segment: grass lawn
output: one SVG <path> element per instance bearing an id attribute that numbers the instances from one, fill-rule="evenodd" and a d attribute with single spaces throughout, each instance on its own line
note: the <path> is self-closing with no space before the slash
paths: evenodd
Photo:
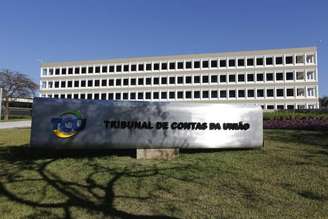
<path id="1" fill-rule="evenodd" d="M 137 160 L 126 153 L 114 154 L 104 151 L 68 151 L 46 152 L 31 150 L 26 147 L 29 141 L 30 129 L 0 130 L 0 218 L 7 218 L 127 218 L 131 217 L 150 218 L 286 218 L 328 218 L 328 132 L 265 130 L 265 148 L 258 150 L 229 150 L 194 153 L 181 153 L 178 159 L 170 161 L 143 161 Z"/>

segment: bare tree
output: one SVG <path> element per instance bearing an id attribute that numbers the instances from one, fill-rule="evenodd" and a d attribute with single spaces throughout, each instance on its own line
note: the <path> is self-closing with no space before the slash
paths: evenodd
<path id="1" fill-rule="evenodd" d="M 8 121 L 9 115 L 9 103 L 10 101 L 14 101 L 18 98 L 23 98 L 30 97 L 34 96 L 38 88 L 38 85 L 30 79 L 29 79 L 27 75 L 17 72 L 12 71 L 8 69 L 3 69 L 5 70 L 0 70 L 0 86 L 3 90 L 2 96 L 4 101 L 4 119 Z"/>
<path id="2" fill-rule="evenodd" d="M 328 96 L 324 96 L 324 97 L 319 98 L 320 106 L 322 108 L 328 108 Z"/>

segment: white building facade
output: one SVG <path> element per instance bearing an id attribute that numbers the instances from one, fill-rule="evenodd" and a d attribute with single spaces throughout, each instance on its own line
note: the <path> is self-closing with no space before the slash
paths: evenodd
<path id="1" fill-rule="evenodd" d="M 310 109 L 319 108 L 317 53 L 316 47 L 303 48 L 281 49 L 204 54 L 152 57 L 129 58 L 106 60 L 50 63 L 41 64 L 40 97 L 79 99 L 128 100 L 139 101 L 175 101 L 253 104 L 261 105 L 263 109 L 271 110 L 282 109 Z"/>

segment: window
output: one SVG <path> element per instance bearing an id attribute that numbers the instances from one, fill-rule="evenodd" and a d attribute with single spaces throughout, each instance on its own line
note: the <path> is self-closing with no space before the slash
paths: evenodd
<path id="1" fill-rule="evenodd" d="M 308 93 L 307 91 L 308 95 L 309 96 L 314 96 L 314 88 L 308 88 Z"/>
<path id="2" fill-rule="evenodd" d="M 136 78 L 131 78 L 130 81 L 130 85 L 135 86 L 136 84 Z"/>
<path id="3" fill-rule="evenodd" d="M 169 64 L 169 68 L 170 70 L 174 70 L 175 68 L 175 62 L 170 62 Z"/>
<path id="4" fill-rule="evenodd" d="M 74 87 L 77 88 L 79 87 L 79 82 L 80 81 L 76 80 L 74 82 Z"/>
<path id="5" fill-rule="evenodd" d="M 218 81 L 218 76 L 216 75 L 211 75 L 211 83 L 217 83 Z"/>
<path id="6" fill-rule="evenodd" d="M 229 98 L 235 98 L 236 96 L 236 91 L 234 90 L 229 90 Z"/>
<path id="7" fill-rule="evenodd" d="M 262 89 L 257 89 L 257 97 L 264 97 L 264 90 Z"/>
<path id="8" fill-rule="evenodd" d="M 161 70 L 167 70 L 167 63 L 161 63 Z"/>
<path id="9" fill-rule="evenodd" d="M 279 110 L 283 110 L 284 109 L 284 105 L 277 105 L 277 109 Z"/>
<path id="10" fill-rule="evenodd" d="M 214 90 L 212 90 L 211 93 L 211 98 L 217 98 L 218 96 L 218 91 Z"/>
<path id="11" fill-rule="evenodd" d="M 55 70 L 55 75 L 59 75 L 60 74 L 60 70 L 61 69 L 57 68 Z"/>
<path id="12" fill-rule="evenodd" d="M 185 78 L 186 84 L 191 84 L 192 82 L 192 77 L 190 76 L 186 76 Z"/>
<path id="13" fill-rule="evenodd" d="M 304 64 L 304 55 L 297 55 L 296 58 L 296 64 Z"/>
<path id="14" fill-rule="evenodd" d="M 247 74 L 247 81 L 249 82 L 253 82 L 254 80 L 254 74 Z"/>
<path id="15" fill-rule="evenodd" d="M 235 82 L 236 80 L 236 79 L 235 75 L 229 75 L 229 82 Z"/>
<path id="16" fill-rule="evenodd" d="M 202 91 L 202 98 L 209 98 L 209 91 Z"/>
<path id="17" fill-rule="evenodd" d="M 266 81 L 273 81 L 273 73 L 266 73 Z"/>
<path id="18" fill-rule="evenodd" d="M 62 73 L 61 71 L 62 75 L 66 75 L 66 68 L 62 68 Z"/>
<path id="19" fill-rule="evenodd" d="M 293 56 L 286 56 L 285 59 L 285 63 L 288 64 L 293 64 Z"/>
<path id="20" fill-rule="evenodd" d="M 153 80 L 154 85 L 159 85 L 159 80 L 160 82 L 159 77 L 154 77 Z"/>
<path id="21" fill-rule="evenodd" d="M 271 57 L 266 57 L 266 65 L 273 65 L 273 58 Z"/>
<path id="22" fill-rule="evenodd" d="M 238 66 L 240 67 L 245 66 L 245 60 L 243 59 L 238 59 Z"/>
<path id="23" fill-rule="evenodd" d="M 158 71 L 160 67 L 160 64 L 158 63 L 154 63 L 153 67 L 154 69 L 154 70 Z"/>
<path id="24" fill-rule="evenodd" d="M 194 68 L 200 68 L 200 61 L 194 61 Z"/>
<path id="25" fill-rule="evenodd" d="M 109 79 L 108 82 L 109 87 L 110 86 L 114 86 L 114 79 Z"/>
<path id="26" fill-rule="evenodd" d="M 109 100 L 113 100 L 114 98 L 114 94 L 112 93 L 108 93 L 108 98 Z"/>
<path id="27" fill-rule="evenodd" d="M 276 81 L 282 81 L 283 79 L 283 73 L 276 73 Z"/>
<path id="28" fill-rule="evenodd" d="M 309 63 L 314 63 L 314 55 L 307 55 L 306 58 L 306 62 Z"/>
<path id="29" fill-rule="evenodd" d="M 159 99 L 159 92 L 153 92 L 153 99 Z"/>
<path id="30" fill-rule="evenodd" d="M 187 61 L 186 64 L 186 69 L 191 69 L 192 67 L 192 62 L 191 61 Z"/>
<path id="31" fill-rule="evenodd" d="M 94 99 L 98 100 L 99 98 L 99 94 L 97 93 L 94 94 Z"/>
<path id="32" fill-rule="evenodd" d="M 209 61 L 205 60 L 203 61 L 202 62 L 202 68 L 208 68 L 209 66 Z"/>
<path id="33" fill-rule="evenodd" d="M 307 71 L 307 80 L 314 80 L 314 72 L 313 71 L 309 71 L 308 73 Z"/>
<path id="34" fill-rule="evenodd" d="M 88 80 L 88 87 L 92 87 L 93 85 L 93 80 Z"/>
<path id="35" fill-rule="evenodd" d="M 227 79 L 226 75 L 220 75 L 220 83 L 224 83 L 228 80 Z"/>
<path id="36" fill-rule="evenodd" d="M 102 79 L 101 87 L 102 86 L 104 87 L 107 86 L 107 80 L 106 79 Z"/>
<path id="37" fill-rule="evenodd" d="M 238 97 L 240 98 L 244 98 L 245 96 L 245 90 L 238 90 Z"/>
<path id="38" fill-rule="evenodd" d="M 114 72 L 114 68 L 115 69 L 113 65 L 112 65 L 110 66 L 109 67 L 109 72 L 112 72 L 110 73 Z"/>
<path id="39" fill-rule="evenodd" d="M 252 58 L 248 58 L 247 61 L 247 66 L 254 66 L 254 59 Z"/>
<path id="40" fill-rule="evenodd" d="M 247 92 L 247 96 L 250 97 L 254 97 L 255 95 L 255 94 L 254 90 L 248 90 Z"/>
<path id="41" fill-rule="evenodd" d="M 274 95 L 274 90 L 272 89 L 268 89 L 266 90 L 267 94 L 266 92 L 267 95 L 265 96 L 269 97 L 273 97 Z"/>
<path id="42" fill-rule="evenodd" d="M 81 83 L 81 87 L 86 87 L 86 80 L 82 80 Z"/>
<path id="43" fill-rule="evenodd" d="M 297 109 L 305 109 L 305 105 L 297 105 Z"/>
<path id="44" fill-rule="evenodd" d="M 161 99 L 165 99 L 163 100 L 167 99 L 167 92 L 166 91 L 162 91 L 161 94 Z"/>
<path id="45" fill-rule="evenodd" d="M 47 75 L 47 69 L 43 68 L 45 69 L 42 69 L 42 75 Z"/>
<path id="46" fill-rule="evenodd" d="M 227 96 L 227 91 L 225 90 L 220 90 L 220 98 L 226 98 Z"/>
<path id="47" fill-rule="evenodd" d="M 149 77 L 147 78 L 146 79 L 146 85 L 151 85 L 151 81 L 153 80 Z"/>
<path id="48" fill-rule="evenodd" d="M 151 92 L 146 92 L 145 95 L 145 99 L 151 99 Z"/>
<path id="49" fill-rule="evenodd" d="M 129 72 L 129 65 L 125 64 L 123 67 L 123 71 L 125 72 Z"/>
<path id="50" fill-rule="evenodd" d="M 209 76 L 205 75 L 203 75 L 202 78 L 202 83 L 208 83 L 209 81 Z"/>
<path id="51" fill-rule="evenodd" d="M 162 85 L 166 85 L 167 83 L 167 77 L 162 77 L 161 79 L 161 83 Z"/>
<path id="52" fill-rule="evenodd" d="M 100 73 L 100 66 L 96 66 L 95 69 L 95 73 Z M 76 69 L 74 70 L 76 71 Z M 75 73 L 76 73 L 77 72 L 75 72 Z"/>
<path id="53" fill-rule="evenodd" d="M 93 67 L 88 67 L 88 72 L 89 74 L 93 73 Z"/>
<path id="54" fill-rule="evenodd" d="M 147 71 L 151 71 L 152 69 L 152 64 L 148 63 L 147 65 L 146 63 L 146 69 Z"/>
<path id="55" fill-rule="evenodd" d="M 294 73 L 292 72 L 287 72 L 286 75 L 286 80 L 294 80 Z"/>
<path id="56" fill-rule="evenodd" d="M 121 98 L 121 93 L 116 93 L 115 95 L 115 99 L 118 100 L 122 99 Z"/>
<path id="57" fill-rule="evenodd" d="M 100 80 L 95 80 L 95 86 L 98 87 L 100 86 Z"/>
<path id="58" fill-rule="evenodd" d="M 211 60 L 211 68 L 217 68 L 218 67 L 218 63 L 217 60 Z"/>
<path id="59" fill-rule="evenodd" d="M 185 94 L 186 99 L 191 99 L 192 97 L 192 92 L 190 91 L 186 91 Z"/>
<path id="60" fill-rule="evenodd" d="M 138 67 L 138 71 L 144 71 L 144 65 L 143 64 L 139 64 Z M 138 93 L 138 95 L 139 95 L 139 94 Z M 138 97 L 138 99 L 139 99 L 139 98 Z"/>
<path id="61" fill-rule="evenodd" d="M 169 83 L 171 84 L 175 84 L 175 77 L 169 77 Z"/>
<path id="62" fill-rule="evenodd" d="M 138 92 L 138 99 L 141 100 L 143 99 L 143 92 Z"/>
<path id="63" fill-rule="evenodd" d="M 122 70 L 122 65 L 116 65 L 116 72 L 121 72 Z"/>
<path id="64" fill-rule="evenodd" d="M 47 84 L 44 80 L 42 83 L 42 88 L 46 88 L 46 84 Z"/>
<path id="65" fill-rule="evenodd" d="M 183 91 L 178 91 L 177 94 L 177 98 L 179 99 L 183 99 Z"/>
<path id="66" fill-rule="evenodd" d="M 179 84 L 183 84 L 184 81 L 183 76 L 179 76 L 178 78 L 177 76 L 177 83 Z"/>
<path id="67" fill-rule="evenodd" d="M 81 73 L 84 74 L 86 74 L 87 68 L 86 67 L 82 67 L 81 69 Z"/>
<path id="68" fill-rule="evenodd" d="M 104 100 L 106 100 L 107 97 L 105 96 L 107 96 L 106 93 L 102 93 L 101 95 L 101 99 Z"/>
<path id="69" fill-rule="evenodd" d="M 54 82 L 50 81 L 48 83 L 48 88 L 53 88 L 53 83 Z"/>
<path id="70" fill-rule="evenodd" d="M 305 92 L 304 88 L 297 88 L 297 96 L 305 96 Z"/>
<path id="71" fill-rule="evenodd" d="M 235 67 L 236 64 L 235 61 L 236 63 L 235 59 L 229 59 L 229 67 Z"/>
<path id="72" fill-rule="evenodd" d="M 85 99 L 86 98 L 85 94 L 80 94 L 80 99 Z"/>
<path id="73" fill-rule="evenodd" d="M 263 58 L 256 58 L 256 65 L 261 66 L 263 65 Z"/>
<path id="74" fill-rule="evenodd" d="M 292 110 L 296 107 L 293 105 L 287 105 L 287 108 L 288 110 Z"/>
<path id="75" fill-rule="evenodd" d="M 226 67 L 227 63 L 226 64 L 226 60 L 220 60 L 220 67 Z"/>
<path id="76" fill-rule="evenodd" d="M 78 99 L 78 94 L 74 94 L 73 97 L 74 99 Z"/>
<path id="77" fill-rule="evenodd" d="M 275 57 L 275 64 L 278 65 L 282 65 L 283 63 L 283 57 Z"/>
<path id="78" fill-rule="evenodd" d="M 128 86 L 129 84 L 129 79 L 128 78 L 124 78 L 123 80 L 123 84 L 124 86 Z"/>
<path id="79" fill-rule="evenodd" d="M 116 79 L 116 86 L 121 86 L 121 79 Z"/>
<path id="80" fill-rule="evenodd" d="M 194 76 L 194 83 L 200 83 L 200 76 Z"/>
<path id="81" fill-rule="evenodd" d="M 68 74 L 71 75 L 73 74 L 73 68 L 68 68 Z"/>
<path id="82" fill-rule="evenodd" d="M 107 73 L 107 66 L 102 66 L 102 73 Z"/>
<path id="83" fill-rule="evenodd" d="M 49 70 L 49 75 L 53 75 L 54 70 L 52 68 L 50 69 Z"/>
<path id="84" fill-rule="evenodd" d="M 194 91 L 194 99 L 199 99 L 200 97 L 200 91 Z"/>
<path id="85" fill-rule="evenodd" d="M 72 81 L 68 81 L 67 83 L 67 87 L 70 88 L 72 87 L 73 83 Z"/>
<path id="86" fill-rule="evenodd" d="M 245 75 L 243 74 L 238 74 L 238 82 L 244 82 L 245 80 Z"/>
<path id="87" fill-rule="evenodd" d="M 135 92 L 131 92 L 130 94 L 130 98 L 131 100 L 135 100 L 136 98 L 136 93 Z"/>
<path id="88" fill-rule="evenodd" d="M 284 95 L 284 89 L 276 89 L 276 96 L 279 97 L 283 97 Z"/>
<path id="89" fill-rule="evenodd" d="M 65 97 L 65 94 L 61 94 L 60 97 L 62 99 L 66 98 Z"/>
<path id="90" fill-rule="evenodd" d="M 288 97 L 293 96 L 294 96 L 294 89 L 290 88 L 288 88 L 287 90 L 286 88 L 286 93 Z"/>
<path id="91" fill-rule="evenodd" d="M 175 92 L 174 91 L 170 91 L 169 94 L 169 98 L 171 99 L 175 99 Z"/>
<path id="92" fill-rule="evenodd" d="M 267 109 L 271 110 L 274 109 L 274 105 L 267 105 Z"/>
<path id="93" fill-rule="evenodd" d="M 132 64 L 131 67 L 131 71 L 136 71 L 137 67 L 137 65 L 136 64 Z"/>
<path id="94" fill-rule="evenodd" d="M 87 95 L 87 99 L 90 100 L 92 99 L 92 93 L 88 93 Z"/>
<path id="95" fill-rule="evenodd" d="M 144 79 L 142 78 L 138 78 L 138 85 L 143 85 L 144 83 Z"/>
<path id="96" fill-rule="evenodd" d="M 178 62 L 178 69 L 183 69 L 184 67 L 184 62 Z"/>

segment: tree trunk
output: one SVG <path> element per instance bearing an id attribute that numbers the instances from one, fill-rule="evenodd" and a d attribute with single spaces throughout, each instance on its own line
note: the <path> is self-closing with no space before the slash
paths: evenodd
<path id="1" fill-rule="evenodd" d="M 4 106 L 5 104 L 4 111 L 4 119 L 6 122 L 9 118 L 9 99 L 6 99 L 5 103 Z"/>

